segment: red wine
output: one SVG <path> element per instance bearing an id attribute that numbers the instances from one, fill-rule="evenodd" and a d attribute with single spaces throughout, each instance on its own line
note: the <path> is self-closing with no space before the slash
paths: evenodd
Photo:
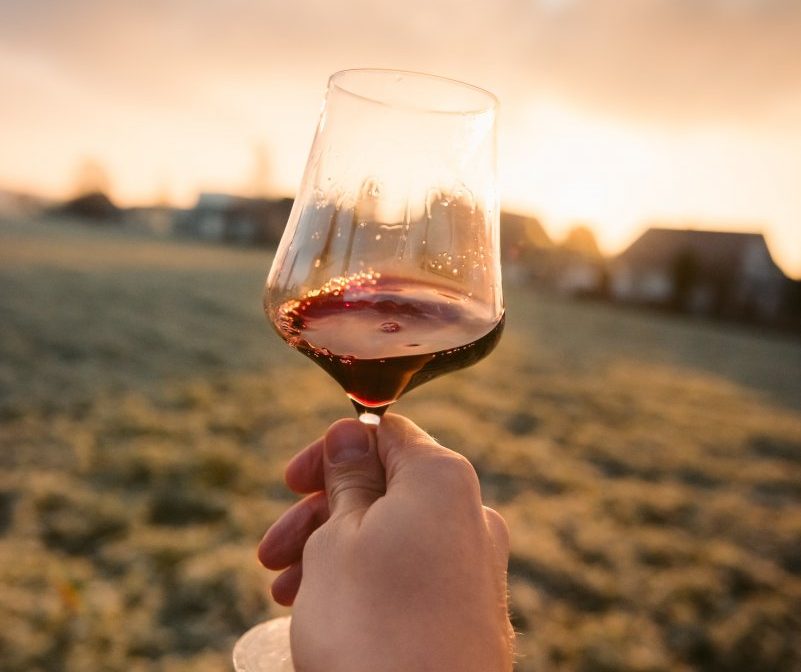
<path id="1" fill-rule="evenodd" d="M 275 327 L 286 342 L 309 357 L 330 374 L 345 390 L 360 413 L 366 410 L 379 414 L 405 392 L 440 375 L 472 365 L 490 353 L 499 341 L 504 325 L 504 315 L 494 319 L 488 317 L 484 305 L 445 287 L 363 273 L 358 282 L 336 280 L 298 300 L 287 301 L 280 306 L 273 317 Z"/>

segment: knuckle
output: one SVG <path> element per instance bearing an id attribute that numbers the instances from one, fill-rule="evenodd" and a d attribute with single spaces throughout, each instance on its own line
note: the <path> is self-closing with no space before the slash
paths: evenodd
<path id="1" fill-rule="evenodd" d="M 461 494 L 478 495 L 480 490 L 478 476 L 472 464 L 460 454 L 448 451 L 432 456 L 430 467 L 436 475 L 438 481 L 451 492 L 455 492 Z"/>
<path id="2" fill-rule="evenodd" d="M 336 475 L 338 476 L 328 485 L 329 497 L 333 500 L 340 498 L 350 492 L 355 491 L 363 492 L 380 495 L 384 495 L 384 485 L 373 473 L 358 470 Z"/>

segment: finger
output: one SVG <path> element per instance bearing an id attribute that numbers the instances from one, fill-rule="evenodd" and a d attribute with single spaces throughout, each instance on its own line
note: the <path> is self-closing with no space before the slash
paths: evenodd
<path id="1" fill-rule="evenodd" d="M 302 562 L 296 562 L 279 575 L 273 582 L 270 589 L 272 595 L 276 602 L 284 606 L 291 606 L 299 589 L 302 577 Z"/>
<path id="2" fill-rule="evenodd" d="M 332 425 L 325 435 L 324 452 L 324 466 L 326 490 L 331 518 L 359 511 L 364 512 L 379 497 L 385 494 L 385 478 L 384 469 L 376 449 L 375 430 L 356 420 L 340 420 Z"/>
<path id="3" fill-rule="evenodd" d="M 323 451 L 324 439 L 320 438 L 308 446 L 292 458 L 285 469 L 285 481 L 290 489 L 296 493 L 303 494 L 324 490 Z"/>
<path id="4" fill-rule="evenodd" d="M 324 492 L 317 492 L 306 497 L 292 506 L 269 528 L 258 547 L 258 558 L 266 568 L 275 570 L 287 567 L 301 559 L 304 546 L 309 536 L 329 518 L 328 500 Z"/>
<path id="5" fill-rule="evenodd" d="M 484 505 L 484 514 L 487 525 L 495 549 L 497 562 L 505 569 L 508 565 L 508 561 L 510 549 L 510 535 L 508 526 L 504 518 L 495 510 Z"/>
<path id="6" fill-rule="evenodd" d="M 478 510 L 481 505 L 479 482 L 475 470 L 465 457 L 442 446 L 410 420 L 396 414 L 386 414 L 377 429 L 377 448 L 386 472 L 387 492 L 391 493 L 396 487 L 400 491 L 412 492 L 414 497 L 432 504 L 454 497 L 469 500 Z"/>

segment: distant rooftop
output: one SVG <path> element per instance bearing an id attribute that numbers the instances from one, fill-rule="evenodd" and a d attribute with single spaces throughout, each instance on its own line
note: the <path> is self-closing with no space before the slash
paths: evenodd
<path id="1" fill-rule="evenodd" d="M 701 265 L 708 268 L 737 267 L 742 263 L 746 255 L 756 249 L 764 252 L 772 262 L 763 234 L 756 232 L 733 232 L 653 227 L 649 229 L 616 258 L 617 260 L 640 266 L 664 266 L 670 264 L 680 254 L 691 253 Z"/>

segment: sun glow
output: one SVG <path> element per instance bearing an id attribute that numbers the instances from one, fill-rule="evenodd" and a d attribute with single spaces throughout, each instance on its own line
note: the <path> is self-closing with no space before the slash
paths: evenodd
<path id="1" fill-rule="evenodd" d="M 682 131 L 616 121 L 597 116 L 589 116 L 551 100 L 541 100 L 526 106 L 509 122 L 501 139 L 503 204 L 514 210 L 537 213 L 552 236 L 559 238 L 579 222 L 596 230 L 600 247 L 610 254 L 618 251 L 650 224 L 741 231 L 760 231 L 766 234 L 777 262 L 789 273 L 801 276 L 801 213 L 797 206 L 797 175 L 801 174 L 801 140 L 794 155 L 789 156 L 785 137 L 755 139 L 742 129 L 719 125 Z"/>
<path id="2" fill-rule="evenodd" d="M 201 191 L 292 195 L 300 182 L 328 76 L 335 70 L 369 66 L 429 71 L 490 88 L 501 100 L 499 127 L 502 204 L 506 208 L 539 216 L 548 232 L 557 239 L 578 222 L 595 228 L 603 251 L 617 252 L 653 221 L 670 226 L 764 231 L 776 260 L 787 273 L 801 278 L 801 134 L 800 43 L 801 9 L 786 3 L 785 12 L 772 11 L 770 3 L 708 3 L 708 11 L 698 12 L 685 3 L 552 0 L 526 3 L 498 0 L 465 13 L 455 0 L 430 3 L 412 0 L 400 14 L 379 3 L 316 4 L 308 13 L 280 3 L 256 3 L 248 9 L 203 1 L 155 8 L 134 3 L 57 3 L 43 13 L 37 3 L 9 2 L 0 5 L 0 88 L 4 95 L 0 133 L 0 187 L 60 198 L 75 195 L 75 168 L 90 157 L 106 168 L 113 198 L 122 205 L 166 202 L 189 207 Z M 445 18 L 452 30 L 439 30 Z"/>

